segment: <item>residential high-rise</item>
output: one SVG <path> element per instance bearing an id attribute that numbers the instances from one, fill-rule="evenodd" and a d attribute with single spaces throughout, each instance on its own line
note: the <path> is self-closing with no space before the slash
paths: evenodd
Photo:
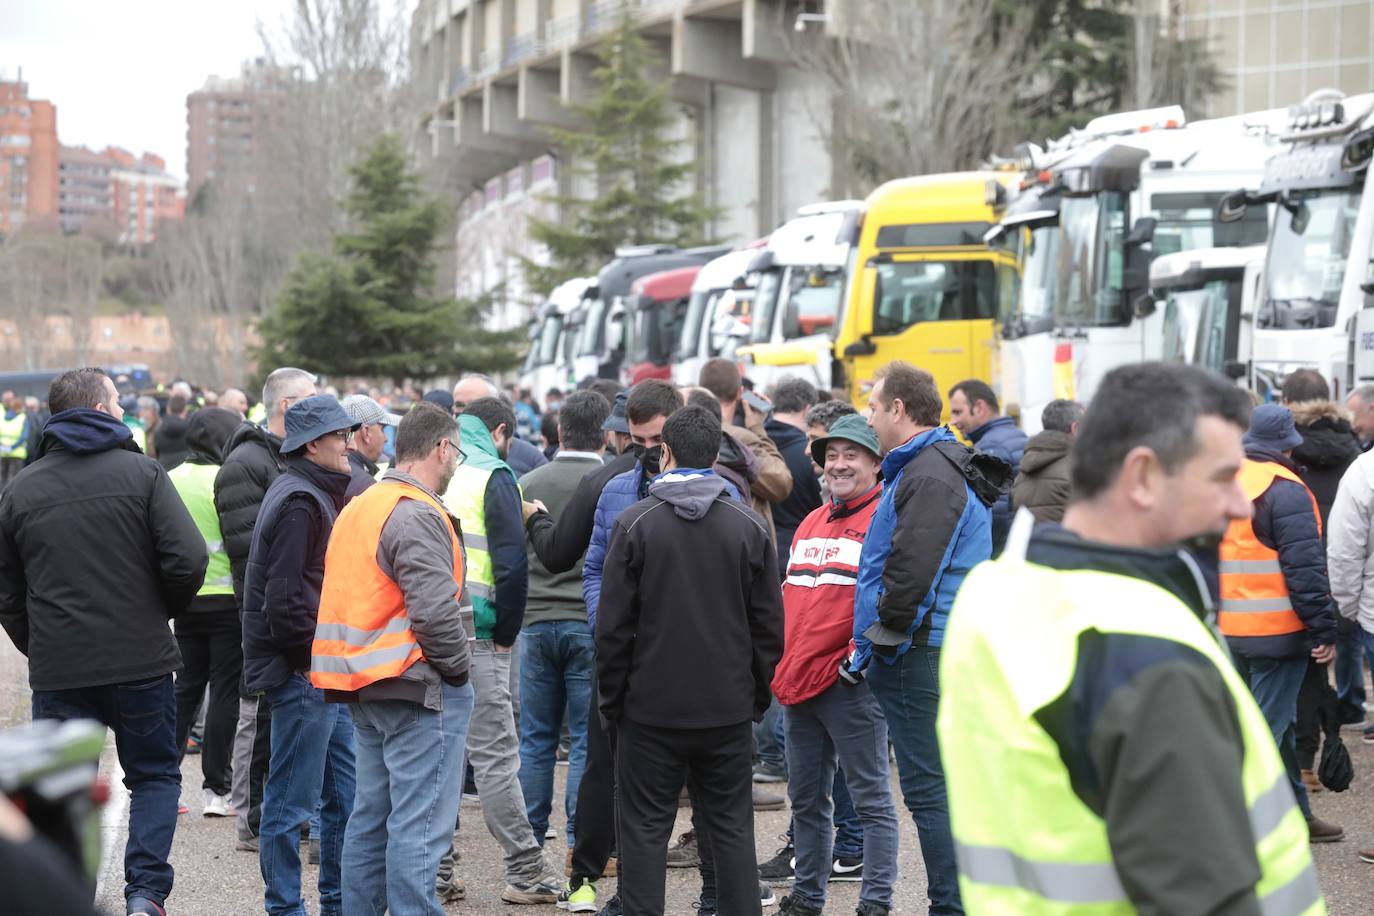
<path id="1" fill-rule="evenodd" d="M 79 231 L 89 222 L 95 220 L 113 221 L 113 194 L 112 173 L 116 165 L 107 152 L 97 152 L 84 147 L 73 147 L 62 145 L 59 156 L 59 212 L 62 229 L 67 232 Z"/>
<path id="2" fill-rule="evenodd" d="M 8 235 L 29 220 L 56 218 L 58 211 L 58 148 L 55 105 L 48 101 L 29 98 L 27 85 L 21 75 L 16 81 L 0 81 L 0 235 Z"/>
<path id="3" fill-rule="evenodd" d="M 104 220 L 114 228 L 121 244 L 142 245 L 155 241 L 158 224 L 164 220 L 182 218 L 185 204 L 180 181 L 168 173 L 163 158 L 147 152 L 140 157 L 118 147 L 109 147 L 99 152 L 80 147 L 64 147 L 60 156 L 59 209 L 62 228 L 66 231 L 77 231 L 93 220 Z"/>
<path id="4" fill-rule="evenodd" d="M 188 197 L 193 199 L 201 184 L 217 175 L 233 174 L 245 179 L 244 186 L 250 193 L 256 182 L 258 136 L 271 99 L 276 95 L 274 85 L 287 74 L 260 58 L 245 62 L 238 77 L 225 78 L 211 75 L 200 89 L 187 95 L 187 151 Z"/>

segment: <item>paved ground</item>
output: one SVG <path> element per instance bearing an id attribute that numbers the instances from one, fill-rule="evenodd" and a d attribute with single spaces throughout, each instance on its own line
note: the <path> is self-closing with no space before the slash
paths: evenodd
<path id="1" fill-rule="evenodd" d="M 177 876 L 170 912 L 177 916 L 244 916 L 261 912 L 261 885 L 255 856 L 233 850 L 233 827 L 231 821 L 200 816 L 199 758 L 188 757 L 183 768 L 184 798 L 192 810 L 179 824 L 172 857 Z M 1327 792 L 1313 798 L 1316 814 L 1344 825 L 1348 838 L 1343 842 L 1313 848 L 1329 911 L 1336 916 L 1364 916 L 1372 911 L 1370 900 L 1374 885 L 1374 867 L 1357 861 L 1357 848 L 1374 848 L 1374 746 L 1363 744 L 1355 731 L 1346 735 L 1356 769 L 1356 780 L 1349 791 L 1338 796 Z M 449 913 L 557 913 L 553 906 L 520 908 L 501 903 L 502 871 L 498 849 L 482 825 L 477 807 L 465 804 L 458 842 L 462 857 L 461 873 L 468 883 L 468 899 L 449 908 Z M 27 721 L 29 704 L 24 661 L 6 640 L 0 640 L 0 727 Z M 122 914 L 121 860 L 124 840 L 123 819 L 128 808 L 119 794 L 107 810 L 107 845 L 114 855 L 108 856 L 97 903 L 110 914 Z M 924 913 L 924 874 L 910 817 L 903 817 L 897 913 Z M 672 916 L 690 916 L 699 886 L 696 870 L 669 871 L 667 912 Z M 756 830 L 760 860 L 772 855 L 786 826 L 787 813 L 759 812 Z M 857 901 L 857 885 L 835 884 L 827 911 L 835 914 L 852 913 Z M 550 858 L 564 850 L 560 840 L 550 842 Z M 116 766 L 111 742 L 103 765 Z M 687 811 L 679 816 L 679 831 L 687 826 Z M 307 888 L 313 889 L 314 875 L 306 876 Z M 559 767 L 559 796 L 565 768 Z M 318 905 L 306 894 L 312 914 Z"/>

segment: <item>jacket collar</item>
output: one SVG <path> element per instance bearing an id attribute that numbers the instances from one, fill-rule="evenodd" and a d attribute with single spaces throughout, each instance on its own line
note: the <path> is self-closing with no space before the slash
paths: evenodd
<path id="1" fill-rule="evenodd" d="M 322 467 L 302 456 L 297 455 L 287 458 L 287 473 L 293 473 L 304 478 L 334 501 L 339 508 L 343 505 L 347 488 L 352 479 L 350 474 Z"/>
<path id="2" fill-rule="evenodd" d="M 1246 457 L 1254 461 L 1275 463 L 1295 473 L 1301 473 L 1302 468 L 1287 456 L 1280 452 L 1258 446 L 1246 446 Z"/>
<path id="3" fill-rule="evenodd" d="M 887 454 L 883 459 L 881 467 L 883 479 L 888 482 L 894 480 L 900 471 L 925 448 L 939 441 L 957 441 L 947 426 L 939 426 L 914 436 L 905 443 Z"/>
<path id="4" fill-rule="evenodd" d="M 395 468 L 390 468 L 382 475 L 382 481 L 392 481 L 409 485 L 418 489 L 432 497 L 438 504 L 443 505 L 442 498 L 419 480 L 410 475 Z"/>
<path id="5" fill-rule="evenodd" d="M 348 458 L 352 466 L 361 470 L 371 477 L 375 477 L 380 467 L 358 451 L 353 451 L 348 453 Z"/>
<path id="6" fill-rule="evenodd" d="M 1124 547 L 1086 540 L 1059 525 L 1041 525 L 1036 528 L 1027 547 L 1026 558 L 1029 562 L 1060 570 L 1091 570 L 1131 577 L 1158 585 L 1185 603 L 1200 620 L 1208 621 L 1214 606 L 1205 569 L 1216 564 L 1214 558 L 1198 557 L 1179 547 L 1143 548 Z"/>
<path id="7" fill-rule="evenodd" d="M 1005 426 L 1015 426 L 1014 420 L 1011 417 L 999 416 L 983 424 L 969 433 L 969 440 L 975 444 L 987 434 L 995 429 Z"/>
<path id="8" fill-rule="evenodd" d="M 828 521 L 833 521 L 856 514 L 882 496 L 882 485 L 881 480 L 869 490 L 845 501 L 837 501 L 832 499 L 829 503 Z"/>

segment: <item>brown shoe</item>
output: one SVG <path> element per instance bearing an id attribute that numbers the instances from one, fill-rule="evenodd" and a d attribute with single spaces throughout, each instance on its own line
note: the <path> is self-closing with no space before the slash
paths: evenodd
<path id="1" fill-rule="evenodd" d="M 688 830 L 681 835 L 676 844 L 667 851 L 666 865 L 670 868 L 694 868 L 700 865 L 700 859 L 694 830 Z"/>
<path id="2" fill-rule="evenodd" d="M 1313 793 L 1322 792 L 1324 788 L 1315 773 L 1312 769 L 1301 769 L 1301 779 L 1309 792 Z"/>
<path id="3" fill-rule="evenodd" d="M 1363 862 L 1370 864 L 1374 864 L 1374 849 L 1370 849 L 1366 850 L 1359 850 L 1357 853 L 1358 858 Z"/>
<path id="4" fill-rule="evenodd" d="M 1344 832 L 1342 827 L 1324 821 L 1314 816 L 1308 818 L 1309 838 L 1312 843 L 1337 842 L 1344 839 Z"/>
<path id="5" fill-rule="evenodd" d="M 753 809 L 758 810 L 775 810 L 785 808 L 786 798 L 780 794 L 766 791 L 755 785 L 752 791 Z"/>

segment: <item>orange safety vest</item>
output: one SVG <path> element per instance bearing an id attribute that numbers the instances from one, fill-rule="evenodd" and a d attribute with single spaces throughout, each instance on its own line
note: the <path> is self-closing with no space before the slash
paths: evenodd
<path id="1" fill-rule="evenodd" d="M 1224 635 L 1236 637 L 1268 637 L 1303 631 L 1306 627 L 1293 608 L 1277 552 L 1263 544 L 1256 536 L 1250 519 L 1231 521 L 1220 548 L 1220 599 L 1218 626 Z M 1320 532 L 1321 521 L 1315 498 L 1295 473 L 1280 464 L 1245 459 L 1237 479 L 1247 499 L 1253 503 L 1279 478 L 1290 480 L 1302 486 L 1312 503 L 1312 510 Z"/>
<path id="2" fill-rule="evenodd" d="M 424 655 L 411 629 L 403 592 L 381 569 L 376 557 L 384 525 L 401 499 L 416 499 L 432 506 L 441 514 L 451 538 L 454 560 L 455 597 L 461 595 L 464 579 L 464 559 L 460 540 L 446 509 L 422 489 L 402 482 L 383 482 L 368 488 L 349 502 L 335 522 L 326 553 L 325 571 L 316 632 L 312 650 L 311 683 L 318 688 L 353 692 L 381 680 L 398 677 Z"/>

